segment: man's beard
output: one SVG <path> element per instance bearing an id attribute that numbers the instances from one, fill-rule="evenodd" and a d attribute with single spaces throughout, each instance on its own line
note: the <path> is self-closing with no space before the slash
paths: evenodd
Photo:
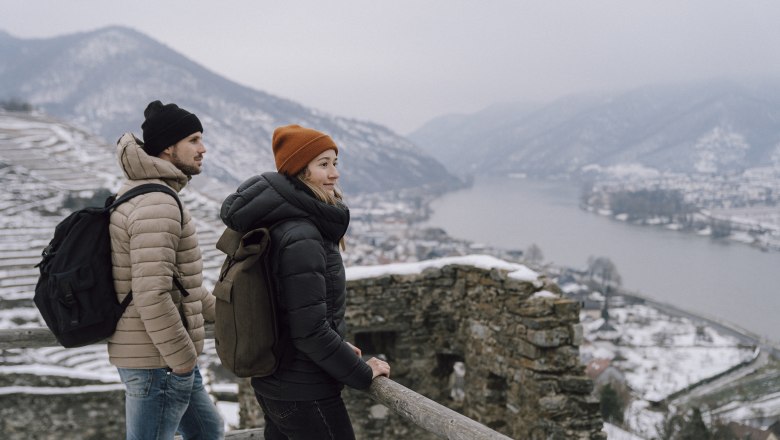
<path id="1" fill-rule="evenodd" d="M 201 173 L 201 168 L 194 165 L 188 165 L 183 163 L 175 152 L 172 152 L 171 157 L 171 162 L 180 170 L 187 176 L 193 176 Z"/>

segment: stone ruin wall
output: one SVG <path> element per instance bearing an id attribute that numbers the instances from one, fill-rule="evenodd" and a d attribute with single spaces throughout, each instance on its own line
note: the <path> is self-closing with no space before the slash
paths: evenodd
<path id="1" fill-rule="evenodd" d="M 95 440 L 124 438 L 125 426 L 124 390 L 112 386 L 117 389 L 110 391 L 99 391 L 68 394 L 35 394 L 19 393 L 0 396 L 0 438 L 7 440 L 57 440 L 66 439 Z M 41 375 L 24 375 L 0 376 L 0 386 L 69 387 L 95 385 L 91 382 L 72 378 L 47 376 L 41 381 Z"/>
<path id="2" fill-rule="evenodd" d="M 392 366 L 391 379 L 514 439 L 604 439 L 598 401 L 590 395 L 593 386 L 579 362 L 579 347 L 583 336 L 579 318 L 579 303 L 553 295 L 533 295 L 540 291 L 560 292 L 557 287 L 542 280 L 535 283 L 508 278 L 505 271 L 480 269 L 471 266 L 451 265 L 440 269 L 433 268 L 416 275 L 390 275 L 348 281 L 348 337 L 367 354 L 384 354 Z M 372 401 L 365 393 L 345 388 L 345 397 L 358 439 L 436 438 Z M 262 426 L 262 415 L 245 381 L 241 388 L 241 427 Z M 452 371 L 456 361 L 465 365 L 465 375 L 459 376 Z"/>
<path id="3" fill-rule="evenodd" d="M 471 266 L 453 265 L 413 275 L 392 275 L 348 281 L 348 339 L 363 349 L 364 354 L 385 354 L 392 367 L 392 379 L 409 388 L 513 438 L 524 439 L 604 439 L 598 401 L 590 396 L 592 385 L 578 359 L 578 347 L 582 340 L 578 303 L 564 298 L 533 294 L 543 290 L 557 292 L 557 287 L 543 282 L 531 283 L 508 278 L 504 271 L 479 269 Z M 124 430 L 124 392 L 118 391 L 52 396 L 19 394 L 3 396 L 0 406 L 0 430 L 3 438 L 78 438 L 89 439 L 122 437 Z M 436 438 L 373 401 L 364 393 L 346 389 L 344 394 L 358 439 Z M 240 386 L 240 417 L 243 428 L 262 426 L 262 415 L 246 380 Z M 465 375 L 459 376 L 452 372 L 457 361 L 465 364 Z M 78 380 L 68 379 L 69 383 L 58 383 L 51 386 L 74 386 Z"/>

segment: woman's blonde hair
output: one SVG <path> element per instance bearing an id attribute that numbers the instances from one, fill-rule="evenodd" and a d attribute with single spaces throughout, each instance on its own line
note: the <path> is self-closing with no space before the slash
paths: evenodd
<path id="1" fill-rule="evenodd" d="M 308 177 L 310 173 L 307 167 L 295 176 L 308 187 L 313 193 L 317 199 L 330 205 L 337 206 L 343 204 L 343 195 L 341 189 L 337 187 L 334 188 L 334 194 L 329 193 L 309 181 Z M 343 236 L 339 242 L 339 244 L 342 250 L 345 250 L 345 240 Z"/>

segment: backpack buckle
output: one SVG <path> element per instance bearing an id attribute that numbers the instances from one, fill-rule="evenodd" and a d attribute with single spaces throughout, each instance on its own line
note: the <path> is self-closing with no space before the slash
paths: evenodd
<path id="1" fill-rule="evenodd" d="M 63 295 L 60 295 L 59 300 L 66 308 L 72 309 L 74 313 L 70 314 L 70 325 L 74 326 L 78 325 L 80 320 L 78 310 L 75 306 L 76 304 L 76 299 L 73 294 L 73 290 L 71 284 L 67 283 L 63 286 Z"/>
<path id="2" fill-rule="evenodd" d="M 40 262 L 33 267 L 37 267 L 36 268 L 44 265 L 54 256 L 56 252 L 53 247 L 51 243 L 43 249 L 41 254 L 42 258 L 41 262 Z"/>
<path id="3" fill-rule="evenodd" d="M 63 292 L 59 297 L 59 301 L 64 305 L 69 308 L 76 304 L 76 301 L 73 292 L 72 288 L 69 283 L 62 286 Z"/>

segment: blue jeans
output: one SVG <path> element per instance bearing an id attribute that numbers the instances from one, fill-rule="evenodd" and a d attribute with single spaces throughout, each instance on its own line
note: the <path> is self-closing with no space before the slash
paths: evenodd
<path id="1" fill-rule="evenodd" d="M 197 367 L 187 375 L 181 376 L 174 374 L 167 368 L 149 369 L 134 369 L 118 368 L 121 379 L 126 388 L 126 428 L 128 440 L 172 440 L 177 431 L 187 440 L 194 439 L 205 440 L 224 439 L 224 423 L 216 407 L 203 386 L 201 375 Z"/>
<path id="2" fill-rule="evenodd" d="M 282 401 L 270 399 L 254 393 L 263 411 L 266 424 L 264 434 L 266 440 L 354 440 L 355 438 L 351 422 L 343 401 L 340 395 L 325 399 L 309 401 Z"/>

